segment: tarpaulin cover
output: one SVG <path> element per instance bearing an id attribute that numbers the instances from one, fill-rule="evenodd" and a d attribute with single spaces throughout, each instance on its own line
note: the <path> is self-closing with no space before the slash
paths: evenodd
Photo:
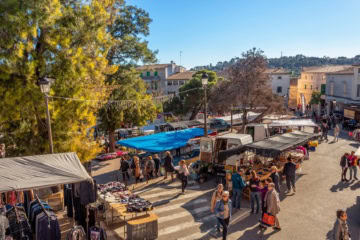
<path id="1" fill-rule="evenodd" d="M 92 180 L 88 174 L 75 153 L 60 153 L 58 154 L 54 154 L 20 157 L 6 158 L 0 159 L 0 192 L 4 192 L 14 190 L 23 191 L 21 190 L 39 189 L 64 184 L 74 183 L 88 180 Z"/>
<path id="2" fill-rule="evenodd" d="M 289 149 L 295 146 L 297 146 L 311 139 L 316 136 L 318 135 L 316 134 L 303 132 L 301 131 L 293 131 L 293 132 L 275 136 L 264 140 L 247 145 L 245 145 L 249 148 L 262 149 L 269 149 L 277 151 L 281 151 Z"/>
<path id="3" fill-rule="evenodd" d="M 135 149 L 142 150 L 150 152 L 161 152 L 175 149 L 183 147 L 187 144 L 190 139 L 197 137 L 203 136 L 205 130 L 201 128 L 191 128 L 187 129 L 175 131 L 165 132 L 144 136 L 131 138 L 123 140 L 118 141 L 117 144 L 127 147 Z"/>

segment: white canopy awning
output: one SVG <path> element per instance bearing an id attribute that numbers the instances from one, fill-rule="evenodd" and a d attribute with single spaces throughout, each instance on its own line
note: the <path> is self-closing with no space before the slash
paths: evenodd
<path id="1" fill-rule="evenodd" d="M 9 158 L 0 159 L 0 192 L 5 192 L 13 190 L 21 191 L 26 190 L 44 188 L 64 184 L 76 183 L 88 180 L 92 182 L 92 178 L 88 174 L 82 165 L 76 153 L 62 153 L 58 154 L 52 154 Z"/>
<path id="2" fill-rule="evenodd" d="M 315 122 L 310 119 L 295 119 L 291 120 L 279 120 L 273 121 L 270 125 L 269 123 L 269 127 L 283 127 L 290 126 L 288 127 L 304 126 L 315 127 L 317 126 Z"/>

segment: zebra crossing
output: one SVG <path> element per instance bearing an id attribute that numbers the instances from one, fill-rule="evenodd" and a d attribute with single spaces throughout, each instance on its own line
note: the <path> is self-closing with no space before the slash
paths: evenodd
<path id="1" fill-rule="evenodd" d="M 180 194 L 181 192 L 181 183 L 177 181 L 169 184 L 160 184 L 156 187 L 149 190 L 145 189 L 135 192 L 139 196 L 152 202 L 154 206 L 154 211 L 158 216 L 158 240 L 188 240 L 200 239 L 206 236 L 210 239 L 216 239 L 220 237 L 220 235 L 214 235 L 214 227 L 216 223 L 216 218 L 210 210 L 210 202 L 212 194 L 214 190 L 214 183 L 209 182 L 201 185 L 194 181 L 190 181 L 185 195 Z M 245 210 L 241 214 L 249 214 L 249 211 Z"/>

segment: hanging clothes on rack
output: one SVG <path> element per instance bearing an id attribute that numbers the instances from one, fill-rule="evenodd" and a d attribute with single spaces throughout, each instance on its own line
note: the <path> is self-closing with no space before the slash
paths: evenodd
<path id="1" fill-rule="evenodd" d="M 68 234 L 66 239 L 69 240 L 86 240 L 86 235 L 84 230 L 82 226 L 78 225 L 79 226 L 74 226 Z"/>
<path id="2" fill-rule="evenodd" d="M 16 207 L 12 207 L 12 208 L 6 212 L 6 216 L 9 222 L 10 229 L 10 233 L 14 239 L 19 240 L 32 240 L 33 238 L 32 231 L 28 220 L 25 211 L 23 207 Z"/>
<path id="3" fill-rule="evenodd" d="M 74 217 L 73 216 L 73 200 L 72 185 L 70 184 L 65 184 L 64 187 L 64 203 L 67 208 L 67 216 L 70 218 Z"/>
<path id="4" fill-rule="evenodd" d="M 106 231 L 102 228 L 94 226 L 89 229 L 89 235 L 88 240 L 107 240 L 107 238 Z"/>

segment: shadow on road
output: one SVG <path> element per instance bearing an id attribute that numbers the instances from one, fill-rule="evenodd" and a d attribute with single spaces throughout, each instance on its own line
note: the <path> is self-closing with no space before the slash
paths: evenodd
<path id="1" fill-rule="evenodd" d="M 335 192 L 342 191 L 346 188 L 350 187 L 350 186 L 352 182 L 343 182 L 341 181 L 337 184 L 332 186 L 330 189 L 331 192 Z"/>
<path id="2" fill-rule="evenodd" d="M 351 207 L 346 209 L 346 212 L 348 217 L 347 224 L 348 222 L 349 232 L 351 235 L 351 239 L 354 240 L 360 239 L 360 227 L 359 229 L 360 221 L 359 215 L 360 211 L 360 197 L 357 197 L 357 203 Z M 336 210 L 334 210 L 334 224 L 332 229 L 327 233 L 326 238 L 327 240 L 331 240 L 334 239 L 333 236 L 333 231 L 335 226 L 336 220 Z"/>

